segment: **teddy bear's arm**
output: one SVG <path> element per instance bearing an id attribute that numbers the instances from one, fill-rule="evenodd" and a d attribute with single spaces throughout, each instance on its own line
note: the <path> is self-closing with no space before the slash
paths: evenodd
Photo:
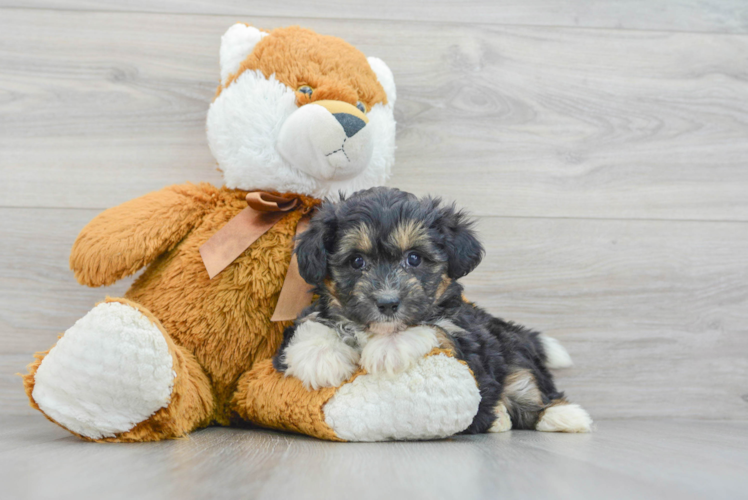
<path id="1" fill-rule="evenodd" d="M 394 375 L 372 375 L 361 369 L 339 388 L 329 387 L 308 391 L 300 380 L 277 371 L 270 360 L 258 362 L 240 378 L 232 403 L 233 410 L 243 419 L 266 427 L 302 433 L 328 440 L 369 441 L 438 439 L 461 432 L 468 428 L 478 411 L 481 399 L 479 388 L 472 372 L 465 362 L 455 358 L 453 351 L 436 348 L 407 371 Z"/>
<path id="2" fill-rule="evenodd" d="M 70 257 L 70 266 L 79 282 L 88 286 L 100 286 L 109 285 L 120 279 L 133 273 L 176 245 L 201 219 L 210 205 L 212 186 L 205 184 L 184 184 L 170 186 L 105 210 L 85 226 L 74 243 Z"/>

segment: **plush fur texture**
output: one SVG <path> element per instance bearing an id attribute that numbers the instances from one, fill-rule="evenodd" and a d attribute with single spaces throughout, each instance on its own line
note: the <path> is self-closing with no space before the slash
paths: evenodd
<path id="1" fill-rule="evenodd" d="M 243 254 L 213 280 L 209 279 L 198 250 L 216 231 L 246 207 L 245 192 L 203 184 L 197 185 L 187 184 L 167 188 L 105 211 L 91 222 L 80 234 L 71 254 L 71 265 L 79 281 L 90 286 L 109 284 L 147 264 L 147 268 L 126 293 L 126 299 L 146 314 L 158 319 L 164 335 L 198 366 L 191 365 L 190 376 L 211 381 L 207 392 L 198 387 L 187 385 L 201 401 L 197 406 L 210 407 L 208 419 L 189 415 L 179 417 L 203 425 L 212 422 L 228 425 L 232 409 L 230 405 L 239 377 L 250 369 L 255 362 L 271 357 L 280 343 L 284 327 L 290 322 L 270 322 L 290 259 L 297 224 L 302 215 L 300 210 L 291 212 L 262 236 Z M 27 377 L 27 391 L 33 400 L 34 367 Z M 311 208 L 318 203 L 316 199 L 301 197 L 302 205 Z M 178 428 L 180 435 L 194 428 Z"/>
<path id="2" fill-rule="evenodd" d="M 32 396 L 42 410 L 54 419 L 73 431 L 90 438 L 110 437 L 129 430 L 169 404 L 176 375 L 169 347 L 158 325 L 135 308 L 118 302 L 109 302 L 98 305 L 69 329 L 47 356 L 37 372 Z M 142 370 L 141 365 L 148 365 L 150 370 Z M 97 382 L 92 384 L 92 375 Z"/>
<path id="3" fill-rule="evenodd" d="M 272 361 L 268 359 L 257 363 L 251 370 L 240 379 L 232 404 L 239 419 L 270 428 L 307 434 L 324 439 L 338 441 L 343 440 L 325 420 L 324 407 L 335 394 L 338 389 L 330 387 L 314 391 L 307 390 L 297 378 L 285 377 L 274 369 Z"/>
<path id="4" fill-rule="evenodd" d="M 340 388 L 324 388 L 309 392 L 296 377 L 288 377 L 274 369 L 270 360 L 260 362 L 240 380 L 234 403 L 239 418 L 272 428 L 303 433 L 331 440 L 374 441 L 415 439 L 419 440 L 444 438 L 461 432 L 471 423 L 478 410 L 480 394 L 471 371 L 466 364 L 455 359 L 450 351 L 434 349 L 411 370 L 395 377 L 368 374 L 360 369 Z"/>
<path id="5" fill-rule="evenodd" d="M 332 36 L 320 35 L 311 30 L 296 26 L 271 30 L 269 35 L 251 47 L 239 67 L 218 90 L 218 95 L 229 86 L 245 71 L 260 71 L 267 79 L 272 75 L 288 87 L 295 90 L 305 84 L 316 90 L 312 97 L 304 95 L 299 96 L 301 106 L 314 100 L 325 99 L 340 100 L 355 105 L 358 100 L 362 101 L 369 109 L 379 103 L 388 104 L 388 97 L 364 55 L 342 39 Z"/>
<path id="6" fill-rule="evenodd" d="M 397 376 L 392 376 L 386 373 L 360 375 L 341 387 L 324 407 L 325 421 L 342 438 L 353 441 L 417 440 L 444 438 L 461 432 L 468 427 L 477 413 L 481 398 L 480 393 L 472 373 L 466 364 L 456 361 L 451 352 L 434 348 L 427 356 L 416 360 L 413 367 Z"/>
<path id="7" fill-rule="evenodd" d="M 229 78 L 234 77 L 239 73 L 239 69 L 241 65 L 257 44 L 261 39 L 268 35 L 268 33 L 242 23 L 237 23 L 228 29 L 221 38 L 220 57 L 220 73 L 221 89 L 229 83 Z"/>
<path id="8" fill-rule="evenodd" d="M 332 197 L 383 184 L 389 176 L 394 159 L 395 123 L 394 117 L 395 87 L 391 72 L 383 61 L 365 56 L 345 41 L 297 27 L 281 28 L 272 31 L 266 36 L 254 28 L 238 24 L 224 35 L 221 51 L 222 71 L 224 78 L 208 114 L 207 129 L 209 144 L 229 187 L 247 190 L 257 189 L 299 193 L 320 198 Z M 364 111 L 367 124 L 355 134 L 345 131 L 343 124 L 358 113 L 357 105 Z M 338 103 L 334 111 L 316 104 L 324 102 Z M 238 65 L 242 51 L 247 53 Z"/>
<path id="9" fill-rule="evenodd" d="M 171 354 L 173 370 L 175 374 L 168 405 L 158 410 L 147 419 L 139 423 L 126 432 L 116 433 L 112 436 L 105 437 L 98 425 L 91 425 L 96 414 L 89 414 L 88 433 L 84 435 L 55 420 L 39 406 L 33 396 L 36 386 L 36 374 L 48 354 L 56 348 L 36 354 L 34 362 L 29 365 L 29 373 L 23 377 L 24 386 L 32 407 L 41 411 L 51 421 L 60 425 L 79 437 L 87 440 L 113 442 L 129 442 L 154 441 L 181 436 L 193 430 L 210 424 L 213 412 L 213 397 L 210 381 L 194 357 L 175 343 L 165 333 L 162 325 L 151 313 L 141 306 L 125 299 L 106 298 L 106 303 L 120 303 L 136 310 L 144 316 L 161 331 Z M 87 359 L 90 368 L 95 367 L 96 358 Z M 94 438 L 91 431 L 100 433 L 102 437 Z M 106 411 L 101 415 L 109 419 Z"/>
<path id="10" fill-rule="evenodd" d="M 339 190 L 349 191 L 383 183 L 393 162 L 395 126 L 392 110 L 396 94 L 391 72 L 382 61 L 367 58 L 344 41 L 297 28 L 280 29 L 268 33 L 240 24 L 228 29 L 221 44 L 221 85 L 208 117 L 208 139 L 229 187 L 217 188 L 207 184 L 170 186 L 102 212 L 81 231 L 70 254 L 70 265 L 80 283 L 90 286 L 107 286 L 146 267 L 123 298 L 109 299 L 65 333 L 57 347 L 37 354 L 23 383 L 31 405 L 79 437 L 99 441 L 152 441 L 179 437 L 206 425 L 244 424 L 247 420 L 271 427 L 307 433 L 325 439 L 340 439 L 325 417 L 324 406 L 336 393 L 336 388 L 307 391 L 298 380 L 275 372 L 270 359 L 280 344 L 285 323 L 270 322 L 290 262 L 296 229 L 302 213 L 318 205 L 320 195 Z M 275 146 L 285 118 L 310 105 L 337 116 L 324 116 L 332 134 L 355 137 L 350 116 L 360 116 L 364 108 L 371 145 L 370 162 L 353 178 L 318 179 L 285 162 Z M 246 207 L 247 190 L 267 189 L 299 197 L 302 206 L 284 217 L 211 281 L 197 249 Z M 367 407 L 366 412 L 349 406 L 350 419 L 366 418 L 372 428 L 389 420 L 385 409 Z M 448 427 L 411 429 L 424 439 L 460 429 Z M 412 396 L 430 401 L 436 409 L 449 403 L 441 393 Z M 372 387 L 370 397 L 386 399 L 392 395 L 376 393 L 401 386 Z M 298 90 L 302 83 L 315 88 L 310 94 Z M 460 411 L 473 414 L 478 409 L 467 406 Z M 444 363 L 463 366 L 451 357 Z M 138 360 L 128 358 L 138 352 Z"/>
<path id="11" fill-rule="evenodd" d="M 564 403 L 563 394 L 557 391 L 548 368 L 549 361 L 558 366 L 567 361 L 568 355 L 559 343 L 530 330 L 494 317 L 462 298 L 463 290 L 457 279 L 472 271 L 482 259 L 483 249 L 472 229 L 472 222 L 460 211 L 433 198 L 418 199 L 413 195 L 391 188 L 371 188 L 335 204 L 325 203 L 313 218 L 307 231 L 302 234 L 297 248 L 300 274 L 314 286 L 320 297 L 284 335 L 284 342 L 274 361 L 277 369 L 300 376 L 314 376 L 313 364 L 320 362 L 314 351 L 309 359 L 296 352 L 289 357 L 289 349 L 295 345 L 297 332 L 304 332 L 305 339 L 322 324 L 325 328 L 325 344 L 331 350 L 332 331 L 336 331 L 338 344 L 361 351 L 360 363 L 370 374 L 395 374 L 412 366 L 436 345 L 453 350 L 457 358 L 465 361 L 477 379 L 481 395 L 480 409 L 466 431 L 470 433 L 505 430 L 511 421 L 513 428 L 534 429 L 543 411 L 548 411 L 543 429 L 576 432 L 584 427 L 584 420 L 577 414 L 565 418 L 550 407 Z M 296 365 L 302 363 L 305 371 L 298 370 Z"/>

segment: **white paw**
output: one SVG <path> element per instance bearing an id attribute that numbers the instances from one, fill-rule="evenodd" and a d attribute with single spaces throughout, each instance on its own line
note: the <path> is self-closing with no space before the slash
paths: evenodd
<path id="1" fill-rule="evenodd" d="M 287 366 L 286 375 L 295 377 L 301 380 L 306 388 L 318 389 L 324 387 L 336 387 L 350 378 L 358 367 L 359 353 L 353 348 L 344 343 L 333 329 L 314 321 L 307 321 L 297 328 L 291 341 L 284 354 L 284 361 Z"/>
<path id="2" fill-rule="evenodd" d="M 415 326 L 395 334 L 383 334 L 375 335 L 368 340 L 361 353 L 361 366 L 372 374 L 383 373 L 394 374 L 402 372 L 413 366 L 434 348 L 440 346 L 434 329 L 427 326 Z"/>
<path id="3" fill-rule="evenodd" d="M 505 406 L 503 403 L 500 403 L 495 407 L 496 419 L 492 425 L 488 430 L 488 432 L 497 433 L 509 431 L 512 427 L 512 423 L 510 415 L 509 415 Z"/>
<path id="4" fill-rule="evenodd" d="M 592 431 L 592 420 L 588 413 L 577 404 L 557 404 L 547 408 L 542 412 L 541 417 L 536 426 L 536 431 L 551 432 L 584 433 Z"/>
<path id="5" fill-rule="evenodd" d="M 172 368 L 173 360 L 162 332 L 144 315 L 133 307 L 117 302 L 99 304 L 71 327 L 43 360 L 35 376 L 35 384 L 32 394 L 34 400 L 45 414 L 72 431 L 93 439 L 112 436 L 129 430 L 169 403 L 175 374 Z"/>
<path id="6" fill-rule="evenodd" d="M 367 374 L 359 376 L 352 381 L 340 387 L 324 408 L 326 422 L 340 438 L 351 441 L 419 440 L 445 438 L 465 430 L 472 422 L 478 410 L 481 397 L 474 377 L 466 365 L 453 358 L 442 354 L 419 359 L 413 368 L 396 376 Z"/>

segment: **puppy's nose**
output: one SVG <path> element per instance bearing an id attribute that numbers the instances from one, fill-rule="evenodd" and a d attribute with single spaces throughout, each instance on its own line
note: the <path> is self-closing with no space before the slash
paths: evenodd
<path id="1" fill-rule="evenodd" d="M 390 316 L 394 315 L 397 311 L 400 303 L 400 300 L 396 298 L 390 298 L 386 299 L 377 300 L 377 306 L 380 312 L 381 313 Z"/>
<path id="2" fill-rule="evenodd" d="M 348 138 L 353 136 L 363 128 L 366 124 L 363 120 L 357 117 L 347 113 L 334 113 L 333 115 L 343 128 Z"/>

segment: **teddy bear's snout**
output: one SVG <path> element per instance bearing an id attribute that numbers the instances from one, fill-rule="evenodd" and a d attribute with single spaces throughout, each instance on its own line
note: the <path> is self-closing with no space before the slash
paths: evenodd
<path id="1" fill-rule="evenodd" d="M 309 104 L 313 105 L 320 106 L 329 111 L 341 126 L 347 138 L 353 137 L 366 126 L 369 120 L 365 113 L 348 103 L 342 101 L 328 100 L 321 100 Z"/>
<path id="2" fill-rule="evenodd" d="M 291 114 L 282 125 L 277 142 L 277 149 L 285 161 L 309 175 L 321 180 L 346 180 L 357 176 L 367 167 L 371 159 L 373 150 L 373 140 L 368 116 L 351 104 L 342 101 L 327 100 L 313 102 L 302 106 Z"/>

